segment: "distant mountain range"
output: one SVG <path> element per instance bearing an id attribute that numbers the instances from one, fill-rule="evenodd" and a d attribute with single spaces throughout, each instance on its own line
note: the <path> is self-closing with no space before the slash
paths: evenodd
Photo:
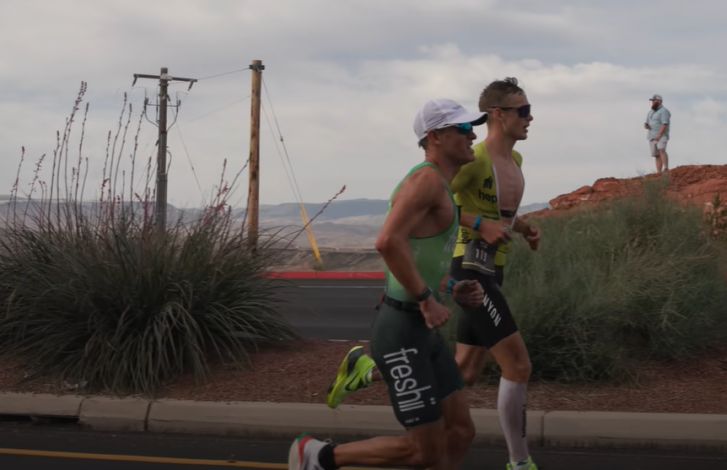
<path id="1" fill-rule="evenodd" d="M 336 221 L 334 220 L 366 216 L 385 216 L 388 206 L 388 201 L 381 199 L 353 199 L 349 200 L 333 201 L 317 219 L 320 221 Z M 260 206 L 260 215 L 261 219 L 292 218 L 299 217 L 300 211 L 300 205 L 296 203 L 284 203 L 275 205 L 266 205 L 264 204 Z M 520 214 L 524 214 L 549 207 L 547 203 L 535 203 L 522 206 L 519 211 Z M 305 209 L 311 218 L 325 205 L 322 203 L 304 203 Z"/>
<path id="2" fill-rule="evenodd" d="M 317 220 L 332 220 L 351 217 L 368 216 L 374 216 L 385 214 L 388 206 L 388 201 L 379 199 L 354 199 L 350 200 L 333 201 L 319 217 Z M 260 211 L 261 218 L 268 218 L 273 219 L 278 218 L 299 217 L 300 211 L 300 205 L 296 203 L 284 203 L 273 205 L 261 204 Z M 311 218 L 320 211 L 323 207 L 325 203 L 304 203 L 305 209 Z"/>
<path id="3" fill-rule="evenodd" d="M 388 201 L 380 199 L 355 199 L 349 200 L 333 201 L 319 216 L 315 218 L 311 226 L 317 241 L 321 247 L 340 249 L 373 249 L 374 241 L 385 218 L 388 207 Z M 274 228 L 285 227 L 293 233 L 302 227 L 299 205 L 294 203 L 286 203 L 275 205 L 260 205 L 260 220 L 263 227 Z M 537 203 L 523 206 L 520 210 L 520 215 L 549 207 L 548 203 Z M 323 207 L 324 203 L 305 203 L 304 205 L 310 218 L 314 217 Z M 307 246 L 308 242 L 305 236 L 297 236 L 294 246 L 303 247 Z"/>

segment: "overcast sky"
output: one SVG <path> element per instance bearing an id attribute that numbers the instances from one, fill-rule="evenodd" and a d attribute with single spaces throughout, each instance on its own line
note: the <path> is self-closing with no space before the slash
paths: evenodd
<path id="1" fill-rule="evenodd" d="M 283 164 L 285 153 L 278 139 L 278 125 L 303 198 L 308 202 L 325 201 L 346 184 L 345 198 L 385 198 L 406 170 L 424 158 L 411 127 L 414 114 L 428 98 L 449 97 L 474 110 L 480 90 L 493 79 L 516 76 L 527 91 L 534 117 L 528 140 L 516 146 L 523 153 L 526 189 L 523 203 L 543 202 L 605 176 L 629 177 L 654 171 L 642 125 L 653 93 L 660 93 L 672 115 L 671 165 L 726 163 L 725 139 L 727 127 L 727 6 L 722 0 L 593 1 L 489 0 L 235 0 L 123 0 L 0 0 L 0 193 L 10 193 L 23 145 L 27 149 L 19 192 L 27 191 L 36 159 L 46 153 L 45 172 L 51 165 L 57 130 L 63 130 L 81 81 L 89 82 L 85 100 L 90 103 L 82 156 L 90 161 L 86 198 L 96 198 L 106 153 L 108 130 L 116 130 L 125 92 L 133 107 L 132 123 L 122 157 L 127 166 L 145 96 L 155 103 L 158 82 L 140 79 L 132 88 L 133 73 L 157 74 L 165 65 L 172 76 L 201 78 L 189 92 L 185 82 L 170 85 L 170 96 L 182 104 L 168 140 L 170 154 L 169 201 L 178 206 L 197 206 L 208 200 L 219 180 L 223 162 L 227 157 L 230 178 L 248 158 L 251 74 L 247 68 L 254 58 L 265 63 L 261 147 L 261 203 L 281 203 L 295 200 Z M 144 119 L 139 132 L 135 191 L 145 185 L 139 169 L 155 153 L 156 128 Z M 80 118 L 72 132 L 69 158 L 78 159 Z M 247 172 L 232 202 L 244 205 L 247 188 Z M 149 119 L 155 120 L 155 108 L 148 108 Z"/>

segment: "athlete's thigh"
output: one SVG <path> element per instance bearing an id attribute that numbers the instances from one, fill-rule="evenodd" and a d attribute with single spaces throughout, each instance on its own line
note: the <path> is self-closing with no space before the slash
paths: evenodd
<path id="1" fill-rule="evenodd" d="M 441 334 L 438 333 L 430 336 L 429 349 L 432 353 L 432 368 L 436 378 L 437 386 L 437 396 L 441 403 L 452 394 L 464 389 L 464 384 L 461 371 L 456 361 L 454 353 Z"/>
<path id="2" fill-rule="evenodd" d="M 446 428 L 455 428 L 453 427 L 467 428 L 474 427 L 470 412 L 468 399 L 466 394 L 463 390 L 459 390 L 446 397 L 442 402 L 442 412 Z"/>
<path id="3" fill-rule="evenodd" d="M 466 381 L 479 375 L 486 363 L 488 350 L 484 346 L 480 346 L 456 342 L 456 361 Z"/>
<path id="4" fill-rule="evenodd" d="M 441 418 L 436 421 L 408 428 L 406 431 L 406 436 L 411 442 L 411 444 L 425 460 L 439 460 L 444 458 L 447 444 L 446 439 L 442 439 L 446 432 L 446 426 L 444 418 Z"/>
<path id="5" fill-rule="evenodd" d="M 520 377 L 507 377 L 514 372 L 516 374 L 520 371 L 527 370 L 529 375 L 530 363 L 529 354 L 525 343 L 520 332 L 516 332 L 505 338 L 490 348 L 490 352 L 502 371 L 504 376 L 509 379 L 517 379 Z"/>

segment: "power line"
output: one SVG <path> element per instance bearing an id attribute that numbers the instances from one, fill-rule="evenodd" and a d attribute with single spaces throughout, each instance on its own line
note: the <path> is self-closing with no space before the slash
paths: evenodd
<path id="1" fill-rule="evenodd" d="M 277 139 L 275 139 L 275 131 L 273 127 L 270 122 L 268 114 L 264 106 L 262 107 L 264 116 L 265 114 L 266 121 L 273 137 L 274 145 L 280 159 L 288 181 L 289 186 L 297 202 L 301 203 L 302 201 L 300 194 L 296 190 L 291 174 L 292 169 L 289 169 L 285 161 L 282 153 Z"/>
<path id="2" fill-rule="evenodd" d="M 204 77 L 199 78 L 198 80 L 206 80 L 220 77 L 249 70 L 249 66 L 244 68 L 238 69 L 226 72 L 224 72 Z"/>
<path id="3" fill-rule="evenodd" d="M 186 122 L 192 122 L 201 119 L 210 115 L 227 109 L 235 105 L 250 99 L 250 94 L 240 99 L 230 102 L 223 106 L 207 112 L 190 119 L 186 119 Z"/>
<path id="4" fill-rule="evenodd" d="M 199 190 L 202 197 L 204 197 L 203 191 L 195 169 L 193 164 L 181 131 L 181 127 L 179 123 L 176 128 L 184 151 L 191 169 L 193 175 Z"/>
<path id="5" fill-rule="evenodd" d="M 279 124 L 265 80 L 263 78 L 263 86 L 267 100 L 268 100 L 279 137 L 280 142 L 291 173 L 294 192 L 294 195 L 300 203 L 303 203 L 302 194 L 299 187 L 289 155 Z"/>

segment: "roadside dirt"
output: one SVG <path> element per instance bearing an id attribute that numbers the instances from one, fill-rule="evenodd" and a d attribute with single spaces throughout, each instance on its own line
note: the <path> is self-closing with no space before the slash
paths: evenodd
<path id="1" fill-rule="evenodd" d="M 532 383 L 529 388 L 529 410 L 619 411 L 638 412 L 706 413 L 727 414 L 727 348 L 721 348 L 694 360 L 666 364 L 658 363 L 645 365 L 639 368 L 639 383 L 628 385 L 601 384 L 595 385 L 562 385 L 543 383 Z M 340 359 L 353 345 L 366 343 L 315 341 L 295 342 L 282 349 L 264 349 L 252 355 L 250 367 L 245 369 L 221 365 L 215 366 L 206 381 L 197 384 L 190 375 L 180 377 L 159 393 L 158 397 L 207 401 L 246 401 L 324 403 L 326 390 L 336 372 Z M 29 371 L 8 358 L 0 360 L 0 391 L 37 392 L 58 394 L 67 393 L 84 393 L 72 384 L 63 384 L 54 379 L 22 381 Z M 467 390 L 472 407 L 495 408 L 497 385 L 481 383 Z M 389 404 L 384 384 L 375 384 L 368 388 L 352 395 L 344 403 L 351 404 Z"/>

